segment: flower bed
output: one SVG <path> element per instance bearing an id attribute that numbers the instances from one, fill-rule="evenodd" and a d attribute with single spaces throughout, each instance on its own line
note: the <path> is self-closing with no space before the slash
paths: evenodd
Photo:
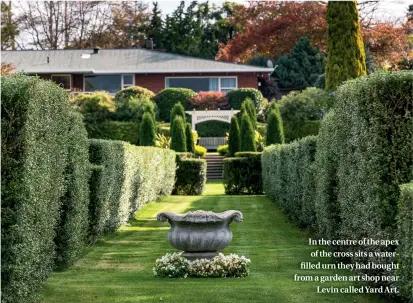
<path id="1" fill-rule="evenodd" d="M 180 255 L 180 253 L 173 253 L 171 254 L 167 253 L 166 255 L 156 260 L 156 264 L 153 270 L 154 276 L 176 278 L 199 277 L 237 277 L 239 278 L 248 276 L 250 271 L 249 268 L 251 260 L 243 256 L 239 256 L 235 254 L 231 254 L 226 256 L 221 253 L 211 260 L 205 259 L 198 259 L 194 261 L 189 261 Z"/>

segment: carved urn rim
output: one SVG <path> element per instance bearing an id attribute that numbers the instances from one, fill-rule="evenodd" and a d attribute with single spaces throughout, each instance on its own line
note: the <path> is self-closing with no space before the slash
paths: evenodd
<path id="1" fill-rule="evenodd" d="M 162 212 L 157 214 L 157 220 L 161 222 L 169 221 L 170 222 L 175 222 L 198 223 L 209 223 L 224 222 L 228 221 L 242 222 L 243 216 L 241 212 L 236 210 L 228 210 L 224 212 L 219 213 L 215 213 L 211 211 L 197 210 L 195 211 L 190 211 L 184 214 L 179 214 L 171 212 Z"/>

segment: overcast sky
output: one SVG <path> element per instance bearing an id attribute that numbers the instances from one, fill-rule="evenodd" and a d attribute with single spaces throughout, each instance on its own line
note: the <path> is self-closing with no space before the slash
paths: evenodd
<path id="1" fill-rule="evenodd" d="M 382 19 L 392 19 L 404 18 L 406 14 L 407 8 L 409 4 L 413 4 L 413 0 L 381 0 L 378 13 L 377 13 L 376 17 Z M 158 2 L 163 14 L 170 14 L 176 9 L 180 2 L 180 0 L 159 0 Z M 220 5 L 226 1 L 218 0 L 210 0 L 209 3 L 215 3 Z M 236 0 L 234 2 L 246 2 L 248 1 Z M 185 2 L 189 3 L 192 1 L 187 1 Z"/>

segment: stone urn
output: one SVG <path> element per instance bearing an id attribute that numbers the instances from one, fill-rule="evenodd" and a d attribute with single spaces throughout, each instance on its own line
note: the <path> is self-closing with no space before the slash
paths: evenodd
<path id="1" fill-rule="evenodd" d="M 157 215 L 157 220 L 162 222 L 169 221 L 171 228 L 168 233 L 168 238 L 172 246 L 177 249 L 185 251 L 181 254 L 189 260 L 201 259 L 202 258 L 211 259 L 217 255 L 219 250 L 226 248 L 230 243 L 232 239 L 232 233 L 229 226 L 232 221 L 241 222 L 243 218 L 241 211 L 229 210 L 222 213 L 216 213 L 209 211 L 198 210 L 189 212 L 185 214 L 178 214 L 170 212 L 162 212 Z"/>

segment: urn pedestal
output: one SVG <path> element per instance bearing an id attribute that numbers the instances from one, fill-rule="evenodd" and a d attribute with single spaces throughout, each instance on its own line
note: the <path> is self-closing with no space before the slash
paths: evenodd
<path id="1" fill-rule="evenodd" d="M 185 251 L 181 254 L 190 261 L 203 258 L 210 259 L 218 255 L 217 251 L 224 249 L 229 245 L 232 239 L 232 233 L 229 226 L 232 221 L 241 222 L 243 218 L 241 211 L 229 210 L 222 213 L 216 213 L 209 211 L 198 210 L 189 212 L 185 214 L 178 214 L 170 212 L 165 212 L 157 214 L 157 220 L 162 222 L 169 221 L 171 228 L 168 233 L 168 237 L 169 241 L 174 248 Z"/>

